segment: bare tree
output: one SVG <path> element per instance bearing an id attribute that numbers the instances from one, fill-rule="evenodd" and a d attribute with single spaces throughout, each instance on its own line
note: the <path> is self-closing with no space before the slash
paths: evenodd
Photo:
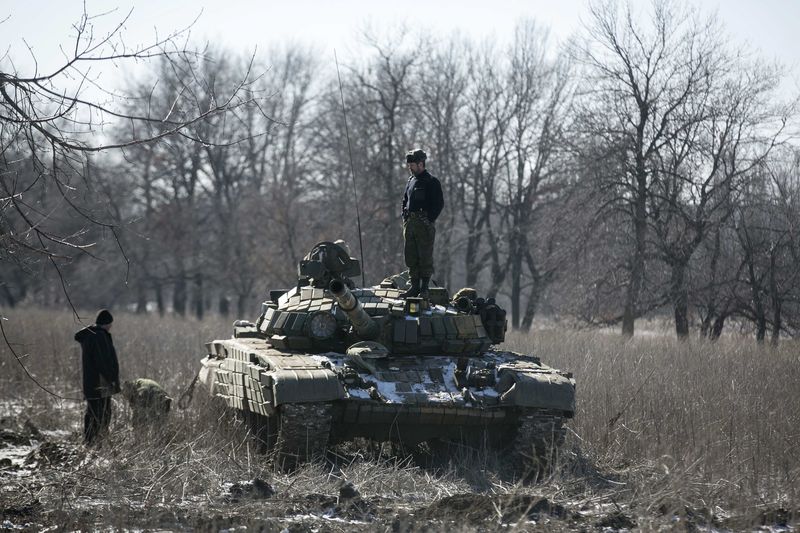
<path id="1" fill-rule="evenodd" d="M 650 190 L 649 207 L 651 227 L 656 249 L 671 271 L 669 298 L 673 308 L 677 335 L 680 339 L 689 335 L 689 306 L 688 287 L 689 263 L 698 246 L 715 227 L 725 222 L 731 213 L 737 197 L 753 170 L 761 166 L 780 139 L 789 109 L 773 105 L 780 72 L 774 68 L 749 65 L 738 59 L 740 54 L 729 56 L 720 44 L 712 41 L 707 50 L 697 50 L 698 55 L 708 56 L 702 61 L 707 81 L 681 104 L 682 114 L 689 119 L 676 122 L 681 131 L 667 137 L 658 154 L 660 165 Z"/>
<path id="2" fill-rule="evenodd" d="M 74 26 L 75 35 L 72 49 L 63 51 L 64 62 L 52 71 L 40 72 L 34 59 L 33 72 L 19 72 L 10 58 L 3 58 L 0 74 L 0 155 L 5 167 L 0 177 L 0 205 L 5 219 L 14 219 L 17 231 L 3 237 L 17 252 L 15 258 L 27 253 L 46 258 L 58 269 L 57 261 L 83 253 L 90 253 L 91 242 L 83 239 L 87 232 L 65 233 L 53 224 L 49 213 L 39 211 L 25 200 L 33 186 L 57 189 L 68 209 L 84 219 L 86 226 L 107 228 L 119 243 L 118 229 L 103 212 L 89 212 L 75 202 L 71 194 L 79 184 L 90 154 L 152 142 L 178 135 L 187 136 L 189 127 L 209 118 L 229 112 L 248 102 L 250 97 L 246 89 L 252 80 L 248 70 L 223 99 L 215 95 L 201 105 L 194 87 L 196 80 L 190 63 L 203 54 L 186 47 L 183 41 L 188 34 L 188 28 L 157 39 L 149 45 L 133 47 L 126 45 L 122 33 L 127 17 L 123 18 L 107 35 L 95 35 L 96 19 L 85 12 Z M 158 59 L 182 73 L 171 107 L 161 114 L 145 107 L 143 114 L 130 114 L 119 108 L 125 97 L 100 86 L 93 73 L 99 64 L 122 66 Z M 10 157 L 15 153 L 28 154 L 30 167 L 38 178 L 23 186 L 19 179 L 19 161 Z M 102 140 L 104 129 L 120 122 L 129 123 L 131 135 L 121 140 Z M 188 102 L 195 104 L 193 113 L 177 116 L 172 111 Z"/>
<path id="3" fill-rule="evenodd" d="M 570 108 L 569 72 L 567 63 L 561 58 L 547 59 L 547 33 L 531 21 L 519 23 L 511 49 L 511 61 L 508 74 L 507 97 L 510 101 L 510 125 L 507 141 L 509 149 L 509 167 L 501 188 L 500 208 L 506 215 L 509 248 L 508 253 L 512 327 L 519 328 L 522 320 L 524 328 L 529 328 L 542 293 L 554 274 L 555 263 L 545 266 L 545 256 L 553 256 L 553 248 L 548 246 L 534 247 L 537 236 L 533 232 L 538 216 L 563 195 L 568 178 L 566 171 L 566 153 L 562 135 Z M 522 287 L 526 267 L 531 281 L 524 321 L 522 307 Z M 543 226 L 552 221 L 541 220 Z"/>
<path id="4" fill-rule="evenodd" d="M 632 250 L 627 263 L 628 279 L 622 319 L 622 334 L 633 335 L 635 318 L 640 314 L 639 306 L 645 273 L 649 217 L 647 202 L 654 179 L 658 152 L 668 140 L 693 122 L 696 118 L 682 114 L 686 100 L 707 82 L 705 49 L 713 26 L 712 22 L 699 20 L 693 13 L 678 9 L 674 3 L 666 0 L 655 0 L 647 23 L 639 22 L 629 3 L 620 13 L 615 3 L 606 2 L 590 6 L 591 18 L 585 30 L 585 37 L 572 46 L 572 55 L 585 69 L 584 101 L 580 113 L 585 128 L 614 149 L 622 164 L 621 175 L 604 176 L 599 187 L 615 192 L 607 207 L 626 211 L 631 226 Z"/>
<path id="5" fill-rule="evenodd" d="M 728 319 L 738 313 L 738 301 L 739 283 L 743 266 L 731 217 L 724 224 L 716 225 L 705 240 L 701 243 L 693 257 L 692 265 L 693 279 L 691 285 L 690 302 L 699 313 L 701 336 L 714 341 L 719 338 Z"/>
<path id="6" fill-rule="evenodd" d="M 506 164 L 508 151 L 505 141 L 510 120 L 510 100 L 505 97 L 502 66 L 497 60 L 499 51 L 488 45 L 471 49 L 469 57 L 471 83 L 467 86 L 466 103 L 466 120 L 469 125 L 467 141 L 460 155 L 466 166 L 452 190 L 452 203 L 457 205 L 465 236 L 455 244 L 464 248 L 466 269 L 465 286 L 475 287 L 482 270 L 490 263 L 492 282 L 488 294 L 495 295 L 505 275 L 497 246 L 489 246 L 489 251 L 483 254 L 483 249 L 487 242 L 494 242 L 493 218 L 496 212 L 497 201 L 496 197 L 501 170 Z"/>
<path id="7" fill-rule="evenodd" d="M 798 303 L 798 275 L 796 267 L 798 256 L 797 224 L 798 206 L 797 162 L 795 156 L 790 160 L 774 158 L 760 169 L 737 207 L 735 215 L 735 227 L 741 254 L 740 283 L 741 289 L 738 294 L 737 312 L 755 325 L 756 341 L 762 342 L 766 339 L 767 331 L 771 325 L 773 344 L 777 344 L 782 331 L 790 332 L 797 327 L 797 318 L 791 311 Z"/>
<path id="8" fill-rule="evenodd" d="M 785 331 L 795 335 L 800 328 L 800 272 L 796 267 L 800 259 L 800 172 L 800 150 L 794 148 L 789 150 L 783 150 L 766 165 L 774 192 L 774 215 L 771 219 L 774 228 L 770 259 L 769 291 L 772 310 L 772 327 L 771 342 L 777 346 L 781 333 Z"/>

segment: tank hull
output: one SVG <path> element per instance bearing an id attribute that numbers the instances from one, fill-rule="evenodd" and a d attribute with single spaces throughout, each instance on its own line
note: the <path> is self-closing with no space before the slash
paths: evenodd
<path id="1" fill-rule="evenodd" d="M 563 422 L 574 415 L 575 385 L 570 375 L 542 364 L 538 358 L 505 351 L 490 350 L 473 357 L 435 356 L 391 356 L 370 361 L 365 367 L 355 363 L 350 356 L 336 352 L 318 353 L 289 353 L 275 349 L 260 338 L 235 338 L 209 342 L 209 354 L 202 362 L 201 381 L 209 392 L 252 420 L 255 428 L 272 427 L 274 435 L 261 438 L 268 448 L 279 444 L 280 426 L 288 427 L 288 421 L 278 422 L 285 413 L 306 409 L 305 415 L 292 415 L 292 431 L 306 436 L 283 440 L 303 443 L 309 441 L 335 443 L 359 437 L 412 445 L 433 439 L 487 440 L 496 444 L 511 444 L 527 419 L 548 428 L 540 432 L 541 448 L 560 445 L 563 440 Z M 311 455 L 295 449 L 285 449 L 280 452 L 295 458 L 310 459 Z M 526 441 L 536 441 L 536 429 L 527 429 Z"/>

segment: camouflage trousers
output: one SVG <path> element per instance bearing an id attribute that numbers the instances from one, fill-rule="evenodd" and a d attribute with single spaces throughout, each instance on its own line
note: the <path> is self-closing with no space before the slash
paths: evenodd
<path id="1" fill-rule="evenodd" d="M 404 256 L 406 265 L 409 269 L 410 278 L 430 278 L 434 271 L 433 255 L 435 236 L 435 225 L 423 215 L 418 213 L 411 213 L 403 223 L 404 249 Z"/>

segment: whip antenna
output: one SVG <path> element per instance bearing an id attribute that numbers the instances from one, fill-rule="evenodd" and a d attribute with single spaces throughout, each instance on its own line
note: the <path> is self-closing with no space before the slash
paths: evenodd
<path id="1" fill-rule="evenodd" d="M 365 267 L 363 251 L 362 234 L 360 219 L 359 206 L 352 152 L 351 143 L 349 135 L 343 89 L 336 50 L 334 48 L 334 53 L 342 107 L 349 157 L 354 193 L 355 207 L 357 218 L 357 225 L 361 263 L 362 287 L 366 287 L 365 278 Z"/>

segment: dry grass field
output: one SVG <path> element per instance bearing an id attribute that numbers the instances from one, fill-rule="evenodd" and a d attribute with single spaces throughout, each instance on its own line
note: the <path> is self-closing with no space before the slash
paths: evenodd
<path id="1" fill-rule="evenodd" d="M 550 365 L 573 371 L 578 384 L 578 408 L 557 473 L 539 483 L 524 482 L 503 471 L 501 459 L 481 450 L 454 450 L 448 461 L 431 462 L 377 445 L 353 443 L 334 448 L 324 462 L 304 466 L 291 474 L 275 471 L 266 457 L 255 454 L 243 430 L 225 413 L 212 408 L 198 393 L 187 411 L 174 410 L 170 424 L 157 435 L 135 434 L 128 428 L 126 407 L 117 400 L 112 441 L 98 449 L 83 449 L 78 433 L 83 403 L 51 397 L 27 378 L 11 353 L 12 347 L 40 383 L 64 397 L 80 398 L 80 356 L 72 335 L 80 326 L 68 312 L 14 309 L 3 324 L 10 346 L 0 344 L 0 505 L 3 528 L 222 530 L 237 527 L 268 531 L 447 531 L 639 529 L 782 530 L 797 525 L 800 491 L 800 349 L 790 340 L 777 349 L 758 346 L 748 337 L 724 338 L 714 345 L 697 339 L 680 343 L 668 336 L 642 336 L 629 341 L 604 333 L 548 329 L 528 335 L 511 334 L 503 348 L 535 353 Z M 228 322 L 217 319 L 202 322 L 119 313 L 112 328 L 124 378 L 148 377 L 158 380 L 176 399 L 194 377 L 206 341 L 231 334 Z"/>

